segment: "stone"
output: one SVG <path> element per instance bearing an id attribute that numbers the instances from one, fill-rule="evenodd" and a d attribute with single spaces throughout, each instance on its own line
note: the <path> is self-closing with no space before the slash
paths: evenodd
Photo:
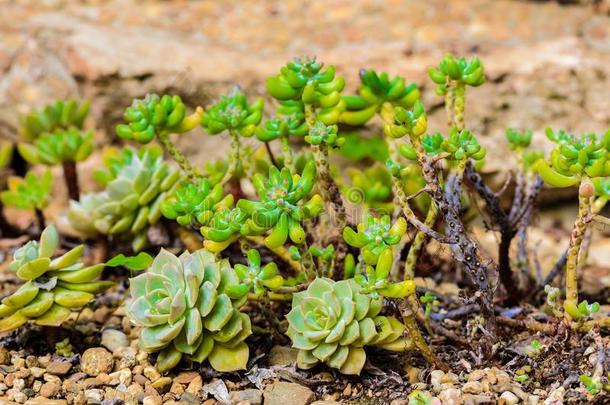
<path id="1" fill-rule="evenodd" d="M 180 384 L 189 384 L 192 380 L 198 376 L 200 375 L 196 372 L 190 371 L 192 372 L 182 372 L 175 377 L 174 377 L 173 381 Z"/>
<path id="2" fill-rule="evenodd" d="M 296 363 L 297 356 L 298 354 L 298 350 L 285 346 L 281 346 L 277 345 L 272 347 L 271 351 L 269 352 L 268 359 L 270 365 L 288 366 Z"/>
<path id="3" fill-rule="evenodd" d="M 122 347 L 113 352 L 113 355 L 115 358 L 119 358 L 117 366 L 120 369 L 128 368 L 130 369 L 134 367 L 137 363 L 136 357 L 137 351 L 135 348 L 129 347 Z"/>
<path id="4" fill-rule="evenodd" d="M 152 382 L 152 387 L 156 389 L 162 389 L 171 384 L 173 380 L 169 377 L 161 377 Z"/>
<path id="5" fill-rule="evenodd" d="M 118 371 L 110 374 L 109 376 L 110 378 L 109 385 L 115 385 L 122 384 L 126 386 L 130 385 L 132 380 L 132 373 L 130 369 L 122 369 Z"/>
<path id="6" fill-rule="evenodd" d="M 50 363 L 49 363 L 46 368 L 46 372 L 55 375 L 64 375 L 68 373 L 72 367 L 72 364 L 67 362 L 59 362 L 55 361 Z"/>
<path id="7" fill-rule="evenodd" d="M 143 373 L 151 382 L 153 382 L 160 378 L 161 376 L 155 367 L 149 366 L 144 368 Z"/>
<path id="8" fill-rule="evenodd" d="M 101 345 L 107 348 L 110 352 L 114 354 L 118 350 L 129 346 L 129 340 L 127 336 L 121 331 L 114 329 L 107 329 L 102 332 Z"/>
<path id="9" fill-rule="evenodd" d="M 101 404 L 103 400 L 103 391 L 99 389 L 91 389 L 89 390 L 85 390 L 84 393 L 86 399 L 88 404 Z"/>
<path id="10" fill-rule="evenodd" d="M 332 400 L 320 400 L 318 401 L 312 402 L 311 405 L 340 405 L 340 402 L 339 402 Z"/>
<path id="11" fill-rule="evenodd" d="M 38 367 L 33 367 L 29 369 L 31 373 L 31 375 L 35 378 L 39 378 L 43 376 L 45 372 L 45 369 Z"/>
<path id="12" fill-rule="evenodd" d="M 299 384 L 286 382 L 275 382 L 265 388 L 263 395 L 265 405 L 284 405 L 288 404 L 295 405 L 309 405 L 315 398 L 313 391 L 306 387 Z"/>
<path id="13" fill-rule="evenodd" d="M 10 364 L 11 360 L 11 356 L 9 351 L 4 346 L 0 346 L 0 365 L 6 365 Z"/>
<path id="14" fill-rule="evenodd" d="M 179 396 L 184 393 L 185 389 L 184 385 L 179 383 L 174 380 L 170 388 L 170 393 L 175 394 L 173 395 Z"/>
<path id="15" fill-rule="evenodd" d="M 249 403 L 252 405 L 261 405 L 262 401 L 263 392 L 257 389 L 246 389 L 241 391 L 234 391 L 230 393 L 230 397 L 233 402 L 240 402 L 244 401 Z"/>
<path id="16" fill-rule="evenodd" d="M 470 381 L 466 383 L 465 383 L 461 390 L 465 393 L 472 394 L 479 394 L 483 391 L 483 387 L 481 383 L 478 381 Z"/>
<path id="17" fill-rule="evenodd" d="M 454 388 L 449 388 L 442 391 L 438 394 L 438 397 L 442 403 L 442 404 L 459 405 L 463 404 L 462 394 L 461 390 Z"/>
<path id="18" fill-rule="evenodd" d="M 158 395 L 156 396 L 152 395 L 148 395 L 150 396 L 146 396 L 143 401 L 143 405 L 162 405 L 163 402 L 161 397 Z"/>
<path id="19" fill-rule="evenodd" d="M 187 388 L 186 387 L 186 392 L 191 393 L 189 394 L 197 395 L 202 388 L 203 384 L 202 376 L 198 375 L 189 383 L 189 384 Z"/>
<path id="20" fill-rule="evenodd" d="M 44 383 L 40 389 L 40 395 L 41 395 L 46 398 L 51 398 L 57 394 L 61 388 L 61 385 L 60 385 L 56 383 Z"/>
<path id="21" fill-rule="evenodd" d="M 112 354 L 105 349 L 100 347 L 87 349 L 83 354 L 81 360 L 81 370 L 89 375 L 94 377 L 99 375 L 101 373 L 108 373 L 112 371 L 114 360 Z"/>
<path id="22" fill-rule="evenodd" d="M 27 400 L 24 405 L 67 405 L 67 401 L 65 399 L 61 399 L 53 400 L 39 396 L 38 397 L 31 399 Z"/>
<path id="23" fill-rule="evenodd" d="M 508 405 L 514 405 L 518 404 L 520 400 L 519 399 L 515 394 L 510 391 L 505 391 L 500 395 L 500 399 L 503 399 L 505 404 Z"/>

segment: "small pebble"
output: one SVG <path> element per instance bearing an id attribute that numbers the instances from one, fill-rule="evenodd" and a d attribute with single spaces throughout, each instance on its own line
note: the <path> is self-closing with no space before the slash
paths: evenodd
<path id="1" fill-rule="evenodd" d="M 81 360 L 81 370 L 89 375 L 94 377 L 99 375 L 101 373 L 108 373 L 112 371 L 114 361 L 111 353 L 110 353 L 105 349 L 100 347 L 87 349 L 83 354 Z"/>

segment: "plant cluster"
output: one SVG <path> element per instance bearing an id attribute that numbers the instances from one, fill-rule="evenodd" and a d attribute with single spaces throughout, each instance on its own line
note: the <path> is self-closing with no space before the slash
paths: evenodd
<path id="1" fill-rule="evenodd" d="M 439 299 L 429 291 L 419 298 L 414 279 L 428 240 L 446 245 L 467 278 L 470 297 L 481 313 L 487 337 L 482 352 L 491 355 L 498 325 L 493 302 L 515 303 L 546 290 L 549 313 L 577 332 L 609 324 L 592 318 L 601 305 L 578 300 L 578 275 L 585 267 L 590 226 L 610 198 L 610 134 L 579 136 L 547 130 L 547 138 L 556 145 L 548 157 L 531 146 L 533 131 L 506 130 L 507 143 L 517 163 L 511 206 L 506 206 L 479 174 L 487 156 L 483 141 L 465 125 L 466 89 L 485 83 L 484 67 L 477 57 L 469 60 L 448 55 L 428 74 L 445 100 L 448 126 L 446 133 L 427 133 L 428 117 L 417 86 L 398 76 L 362 69 L 357 95 L 344 94 L 345 81 L 335 69 L 312 58 L 296 58 L 268 80 L 266 88 L 276 107 L 274 116 L 263 122 L 263 99 L 250 100 L 238 87 L 208 106 L 191 109 L 177 96 L 149 94 L 126 109 L 116 132 L 120 138 L 147 146 L 108 151 L 94 176 L 104 189 L 72 200 L 67 215 L 71 226 L 85 236 L 101 238 L 111 249 L 126 241 L 134 252 L 162 247 L 151 264 L 145 256 L 127 257 L 120 255 L 103 265 L 86 267 L 78 262 L 84 250 L 81 246 L 56 259 L 49 259 L 60 242 L 53 227 L 43 232 L 40 243 L 30 242 L 16 252 L 11 268 L 26 282 L 15 294 L 2 300 L 3 329 L 15 328 L 29 320 L 51 317 L 56 325 L 72 307 L 83 306 L 110 284 L 94 281 L 105 265 L 148 269 L 131 280 L 126 314 L 140 330 L 139 345 L 148 352 L 158 352 L 157 367 L 166 372 L 185 359 L 208 363 L 219 372 L 245 369 L 249 359 L 247 339 L 254 331 L 247 309 L 261 307 L 273 336 L 286 335 L 298 351 L 298 367 L 309 369 L 321 363 L 347 374 L 360 374 L 366 361 L 367 346 L 398 352 L 415 349 L 438 368 L 447 368 L 428 345 L 420 329 L 420 323 L 431 334 L 443 329 L 434 318 Z M 579 210 L 568 248 L 546 280 L 535 280 L 526 237 L 544 181 L 554 187 L 578 187 Z M 54 164 L 82 159 L 91 152 L 91 138 L 80 133 L 87 105 L 57 103 L 24 118 L 24 137 L 32 145 L 18 149 L 33 163 Z M 227 157 L 198 169 L 172 144 L 171 136 L 189 131 L 200 125 L 210 135 L 229 133 L 232 148 Z M 27 175 L 24 181 L 9 181 L 9 190 L 2 194 L 3 203 L 42 211 L 52 178 Z M 471 231 L 469 215 L 480 204 L 488 224 L 498 235 L 497 261 L 487 256 Z M 383 151 L 384 164 L 347 169 L 347 177 L 330 163 L 337 152 L 352 159 L 369 159 L 362 146 Z M 379 136 L 367 139 L 341 129 L 369 124 L 376 116 L 380 121 Z M 179 238 L 189 250 L 177 257 L 168 250 L 177 247 L 161 241 L 159 234 Z M 565 266 L 565 289 L 551 285 Z M 242 141 L 254 136 L 266 147 L 253 148 Z M 543 355 L 543 345 L 532 341 L 531 356 Z M 280 142 L 282 156 L 274 157 L 270 142 Z M 291 142 L 296 136 L 304 147 L 296 152 Z M 178 167 L 163 159 L 166 152 Z M 346 213 L 355 205 L 358 216 Z"/>

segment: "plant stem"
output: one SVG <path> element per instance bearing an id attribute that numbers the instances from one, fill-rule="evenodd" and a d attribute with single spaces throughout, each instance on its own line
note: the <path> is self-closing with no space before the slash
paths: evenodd
<path id="1" fill-rule="evenodd" d="M 44 214 L 42 210 L 38 208 L 35 208 L 35 214 L 38 227 L 40 232 L 41 232 L 45 229 L 46 225 Z"/>
<path id="2" fill-rule="evenodd" d="M 178 149 L 172 142 L 169 136 L 170 134 L 166 132 L 161 132 L 158 137 L 165 149 L 179 166 L 189 179 L 189 180 L 193 181 L 201 177 L 201 174 L 193 167 L 189 161 Z"/>
<path id="3" fill-rule="evenodd" d="M 425 232 L 418 230 L 410 247 L 405 263 L 404 280 L 413 280 L 415 273 L 415 269 L 422 249 L 426 240 L 427 236 Z M 434 201 L 431 200 L 427 215 L 424 224 L 431 229 L 433 228 L 438 216 L 438 208 Z"/>
<path id="4" fill-rule="evenodd" d="M 77 171 L 76 162 L 72 161 L 65 161 L 62 163 L 64 179 L 68 192 L 69 198 L 75 201 L 79 201 L 80 195 L 78 180 L 78 175 Z"/>
<path id="5" fill-rule="evenodd" d="M 566 290 L 566 302 L 571 302 L 578 306 L 578 277 L 577 270 L 579 254 L 582 242 L 586 232 L 587 225 L 590 220 L 589 216 L 591 209 L 591 197 L 579 195 L 579 206 L 578 215 L 573 227 L 570 240 L 567 257 L 565 286 Z"/>
<path id="6" fill-rule="evenodd" d="M 459 132 L 465 128 L 464 119 L 465 103 L 466 95 L 465 84 L 459 81 L 455 83 L 454 104 L 454 124 Z"/>
<path id="7" fill-rule="evenodd" d="M 302 266 L 299 262 L 292 259 L 290 253 L 285 247 L 281 246 L 270 250 L 290 267 L 294 272 L 298 274 L 304 271 Z M 264 238 L 261 236 L 247 236 L 246 238 L 251 241 L 261 246 L 265 246 L 264 242 Z"/>
<path id="8" fill-rule="evenodd" d="M 281 139 L 282 154 L 283 158 L 283 163 L 284 167 L 287 167 L 294 174 L 295 170 L 293 163 L 292 149 L 291 149 L 288 136 L 282 136 Z"/>
<path id="9" fill-rule="evenodd" d="M 241 145 L 239 139 L 239 134 L 234 131 L 230 131 L 231 141 L 231 152 L 229 156 L 229 165 L 225 174 L 223 178 L 220 183 L 224 185 L 234 176 L 237 171 L 239 163 L 240 155 L 240 151 Z"/>

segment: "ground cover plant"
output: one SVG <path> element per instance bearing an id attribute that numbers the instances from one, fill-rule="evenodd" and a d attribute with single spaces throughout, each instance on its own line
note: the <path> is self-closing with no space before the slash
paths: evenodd
<path id="1" fill-rule="evenodd" d="M 93 135 L 82 131 L 89 104 L 62 100 L 22 117 L 22 140 L 15 150 L 32 166 L 24 178 L 10 177 L 0 196 L 3 205 L 36 212 L 37 229 L 21 230 L 33 238 L 14 252 L 9 268 L 24 283 L 0 304 L 0 331 L 10 331 L 33 324 L 59 327 L 73 314 L 115 283 L 105 279 L 104 268 L 124 267 L 135 273 L 130 279 L 115 270 L 111 278 L 130 285 L 123 311 L 139 332 L 139 347 L 153 356 L 158 371 L 164 373 L 192 364 L 207 364 L 219 374 L 252 368 L 250 340 L 265 336 L 288 342 L 297 352 L 296 367 L 305 370 L 324 368 L 346 375 L 363 375 L 369 363 L 383 369 L 369 353 L 405 358 L 419 355 L 433 368 L 448 372 L 453 364 L 431 343 L 439 336 L 456 346 L 477 345 L 481 364 L 494 364 L 506 346 L 507 328 L 540 337 L 600 337 L 610 321 L 600 310 L 600 303 L 580 298 L 578 284 L 585 267 L 592 224 L 608 222 L 601 214 L 610 197 L 610 133 L 576 135 L 548 128 L 545 135 L 553 146 L 549 155 L 532 147 L 532 130 L 507 128 L 506 141 L 519 166 L 510 187 L 510 205 L 487 184 L 482 174 L 487 152 L 467 124 L 467 89 L 485 84 L 485 68 L 479 58 L 468 59 L 447 54 L 428 74 L 443 100 L 448 124 L 445 133 L 428 133 L 428 117 L 417 86 L 399 76 L 363 69 L 356 94 L 349 94 L 341 73 L 314 58 L 294 58 L 267 80 L 266 87 L 275 115 L 264 118 L 262 98 L 253 99 L 238 87 L 208 106 L 187 106 L 178 95 L 147 95 L 126 108 L 116 133 L 125 145 L 106 153 L 95 173 L 99 191 L 80 193 L 76 165 L 94 152 Z M 542 278 L 528 240 L 528 229 L 535 218 L 538 198 L 543 188 L 578 188 L 578 211 L 566 251 Z M 480 315 L 477 327 L 485 337 L 471 343 L 439 323 L 442 297 L 415 284 L 429 245 L 442 244 L 451 252 L 449 265 L 459 275 L 467 310 Z M 171 139 L 199 126 L 212 137 L 227 132 L 232 145 L 226 159 L 196 168 Z M 44 214 L 53 180 L 50 170 L 41 175 L 38 166 L 61 165 L 70 202 L 63 212 L 73 239 L 61 238 L 54 225 L 46 225 Z M 357 156 L 372 144 L 386 160 L 369 167 L 335 167 L 335 155 Z M 478 215 L 499 238 L 493 256 L 484 251 L 471 229 Z M 593 396 L 608 388 L 603 366 L 581 371 L 580 381 Z M 534 337 L 524 356 L 533 362 L 545 357 L 547 346 Z M 102 244 L 104 256 L 93 265 L 84 245 Z M 1 145 L 0 171 L 9 165 L 12 146 Z M 373 139 L 359 135 L 359 127 L 381 123 Z M 502 309 L 520 305 L 528 308 L 508 317 Z M 524 365 L 515 378 L 526 382 L 531 365 Z M 426 394 L 413 392 L 410 402 L 428 403 Z M 549 315 L 534 317 L 538 307 Z M 158 238 L 159 228 L 169 237 Z"/>

